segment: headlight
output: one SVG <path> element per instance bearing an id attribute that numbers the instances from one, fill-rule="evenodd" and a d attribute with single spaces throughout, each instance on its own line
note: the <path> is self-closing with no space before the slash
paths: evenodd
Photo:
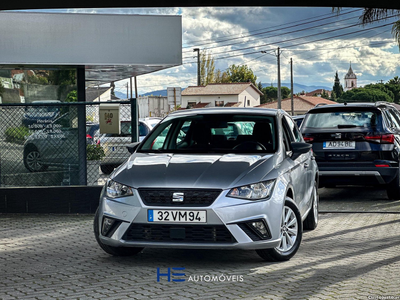
<path id="1" fill-rule="evenodd" d="M 112 180 L 110 180 L 107 182 L 107 186 L 106 193 L 107 197 L 114 198 L 130 196 L 134 195 L 133 194 L 133 189 L 130 187 L 119 183 Z"/>
<path id="2" fill-rule="evenodd" d="M 272 191 L 275 181 L 276 180 L 268 180 L 270 181 L 266 181 L 248 185 L 231 189 L 227 195 L 229 197 L 231 197 L 252 200 L 257 200 L 269 197 Z"/>

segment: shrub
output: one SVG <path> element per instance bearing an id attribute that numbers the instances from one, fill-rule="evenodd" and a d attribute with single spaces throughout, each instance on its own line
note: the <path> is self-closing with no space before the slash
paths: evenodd
<path id="1" fill-rule="evenodd" d="M 88 144 L 87 147 L 87 160 L 101 160 L 105 155 L 103 148 L 99 145 L 92 144 Z"/>
<path id="2" fill-rule="evenodd" d="M 23 126 L 19 126 L 21 127 L 10 127 L 6 129 L 5 133 L 7 142 L 24 143 L 25 140 L 27 136 L 28 136 L 32 133 L 30 131 L 27 127 Z"/>

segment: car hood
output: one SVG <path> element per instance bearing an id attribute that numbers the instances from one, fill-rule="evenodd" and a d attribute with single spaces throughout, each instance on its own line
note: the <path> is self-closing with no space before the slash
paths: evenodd
<path id="1" fill-rule="evenodd" d="M 118 182 L 135 188 L 146 187 L 171 188 L 175 187 L 186 188 L 215 188 L 222 189 L 254 183 L 276 176 L 271 171 L 275 170 L 275 156 L 271 154 L 263 156 L 257 155 L 229 154 L 218 155 L 214 154 L 210 155 L 156 154 L 151 154 L 135 153 L 119 168 L 112 174 L 112 179 Z"/>

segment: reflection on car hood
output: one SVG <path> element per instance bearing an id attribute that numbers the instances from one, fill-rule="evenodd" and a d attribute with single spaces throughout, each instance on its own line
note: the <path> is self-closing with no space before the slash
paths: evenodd
<path id="1" fill-rule="evenodd" d="M 125 164 L 114 173 L 113 178 L 116 181 L 136 188 L 143 187 L 147 187 L 170 188 L 174 187 L 187 188 L 214 188 L 225 189 L 230 187 L 243 185 L 260 181 L 264 178 L 267 173 L 274 169 L 275 164 L 273 155 L 239 155 L 231 154 L 219 155 L 215 154 L 209 155 L 156 154 L 152 154 L 134 153 Z"/>

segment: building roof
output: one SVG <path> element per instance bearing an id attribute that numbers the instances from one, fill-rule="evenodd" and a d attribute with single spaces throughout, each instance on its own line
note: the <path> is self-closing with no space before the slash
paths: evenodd
<path id="1" fill-rule="evenodd" d="M 207 107 L 210 103 L 209 102 L 203 103 L 199 102 L 201 103 L 198 103 L 191 108 L 203 108 Z"/>
<path id="2" fill-rule="evenodd" d="M 238 95 L 245 91 L 250 85 L 255 91 L 261 95 L 263 94 L 257 87 L 250 82 L 241 82 L 239 83 L 219 83 L 209 84 L 205 86 L 191 86 L 187 87 L 183 92 L 182 90 L 182 96 L 198 96 L 203 95 L 201 96 L 208 95 Z"/>
<path id="3" fill-rule="evenodd" d="M 318 104 L 337 104 L 337 102 L 314 96 L 294 96 L 293 99 L 294 107 L 294 111 L 299 112 L 305 112 L 314 107 Z M 291 98 L 286 98 L 281 101 L 281 108 L 286 111 L 289 112 L 291 111 Z M 274 108 L 276 109 L 278 105 L 277 101 L 276 101 L 268 103 L 262 104 L 256 107 L 269 108 Z"/>
<path id="4" fill-rule="evenodd" d="M 317 95 L 321 95 L 325 93 L 330 96 L 331 96 L 331 91 L 323 89 L 319 89 L 309 92 L 306 93 L 305 96 L 313 96 L 317 94 Z"/>
<path id="5" fill-rule="evenodd" d="M 88 102 L 92 102 L 102 95 L 104 93 L 108 91 L 112 87 L 97 87 L 93 88 L 87 88 L 86 91 L 86 101 Z"/>
<path id="6" fill-rule="evenodd" d="M 345 76 L 345 79 L 357 79 L 357 78 L 353 71 L 351 67 L 351 64 L 349 70 Z"/>
<path id="7" fill-rule="evenodd" d="M 242 102 L 229 102 L 225 104 L 224 107 L 239 107 Z"/>

